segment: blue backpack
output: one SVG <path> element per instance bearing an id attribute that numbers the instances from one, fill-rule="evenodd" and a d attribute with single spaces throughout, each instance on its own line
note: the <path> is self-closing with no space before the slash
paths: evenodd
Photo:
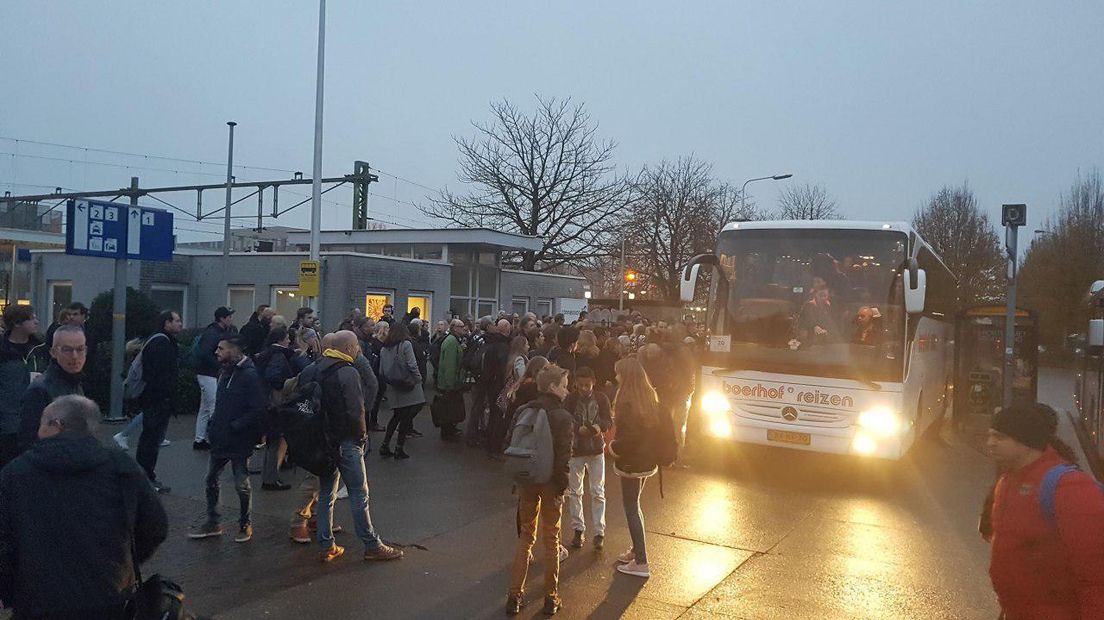
<path id="1" fill-rule="evenodd" d="M 1060 464 L 1049 469 L 1045 475 L 1039 489 L 1039 501 L 1041 513 L 1051 528 L 1056 529 L 1056 495 L 1059 482 L 1062 477 L 1069 473 L 1080 470 L 1076 465 L 1068 464 Z M 1097 488 L 1104 493 L 1104 484 L 1096 481 Z"/>

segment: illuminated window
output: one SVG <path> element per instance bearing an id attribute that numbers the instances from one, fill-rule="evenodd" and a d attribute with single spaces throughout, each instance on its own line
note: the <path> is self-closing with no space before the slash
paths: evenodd
<path id="1" fill-rule="evenodd" d="M 365 316 L 378 319 L 383 316 L 383 310 L 385 305 L 392 303 L 392 295 L 386 292 L 370 291 L 365 295 Z"/>
<path id="2" fill-rule="evenodd" d="M 299 295 L 297 287 L 273 287 L 272 300 L 271 306 L 275 309 L 276 315 L 286 318 L 288 324 L 290 324 L 295 320 L 298 309 L 303 306 L 303 300 Z"/>
<path id="3" fill-rule="evenodd" d="M 419 308 L 421 318 L 425 320 L 431 319 L 431 293 L 416 293 L 412 292 L 408 297 L 408 305 L 407 312 L 411 311 L 415 308 Z"/>

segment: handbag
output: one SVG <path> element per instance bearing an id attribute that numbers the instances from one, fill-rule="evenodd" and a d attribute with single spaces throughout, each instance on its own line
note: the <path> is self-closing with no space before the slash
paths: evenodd
<path id="1" fill-rule="evenodd" d="M 449 424 L 457 424 L 463 421 L 466 417 L 465 405 L 462 390 L 437 393 L 430 407 L 432 419 L 436 428 Z"/>
<path id="2" fill-rule="evenodd" d="M 159 574 L 154 574 L 143 582 L 134 541 L 134 533 L 137 509 L 135 498 L 128 492 L 123 480 L 126 475 L 116 460 L 116 469 L 123 498 L 126 521 L 126 532 L 130 542 L 132 559 L 136 582 L 138 586 L 127 600 L 124 617 L 130 620 L 182 620 L 186 617 L 184 607 L 184 592 L 179 584 Z M 120 452 L 116 458 L 129 458 L 126 454 Z"/>
<path id="3" fill-rule="evenodd" d="M 408 392 L 414 389 L 416 382 L 410 370 L 401 362 L 401 351 L 403 344 L 399 344 L 395 349 L 395 353 L 390 364 L 384 369 L 384 378 L 387 384 L 392 386 L 397 390 L 401 392 Z"/>

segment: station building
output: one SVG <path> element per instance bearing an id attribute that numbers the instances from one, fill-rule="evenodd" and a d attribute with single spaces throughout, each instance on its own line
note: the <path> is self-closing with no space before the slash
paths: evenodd
<path id="1" fill-rule="evenodd" d="M 422 315 L 439 321 L 454 315 L 479 317 L 503 312 L 551 315 L 586 298 L 585 281 L 582 277 L 519 271 L 502 267 L 503 253 L 541 249 L 542 239 L 486 229 L 390 229 L 321 231 L 322 293 L 315 303 L 327 328 L 335 327 L 354 306 L 377 318 L 385 304 L 393 303 L 397 314 L 419 306 Z M 172 262 L 130 261 L 128 285 L 151 296 L 159 306 L 180 310 L 186 327 L 199 327 L 211 322 L 214 308 L 227 304 L 237 310 L 237 324 L 243 324 L 258 304 L 266 303 L 291 319 L 304 300 L 298 289 L 299 262 L 308 258 L 310 231 L 272 227 L 261 232 L 236 231 L 229 256 L 222 255 L 221 243 L 178 243 Z M 30 267 L 31 299 L 36 308 L 54 308 L 62 300 L 90 304 L 93 298 L 113 287 L 113 260 L 66 255 L 61 249 L 32 250 Z M 39 310 L 40 320 L 46 321 L 45 313 Z"/>

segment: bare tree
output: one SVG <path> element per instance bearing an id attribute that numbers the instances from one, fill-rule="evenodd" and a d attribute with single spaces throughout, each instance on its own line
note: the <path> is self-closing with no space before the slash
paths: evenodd
<path id="1" fill-rule="evenodd" d="M 917 211 L 912 223 L 924 239 L 933 247 L 959 281 L 959 305 L 963 307 L 984 303 L 997 303 L 1002 297 L 1005 262 L 997 234 L 986 213 L 982 212 L 968 183 L 964 182 L 961 186 L 953 187 L 945 186 L 931 196 L 927 205 Z"/>
<path id="2" fill-rule="evenodd" d="M 799 185 L 790 185 L 780 191 L 778 200 L 779 208 L 777 219 L 801 220 L 841 219 L 837 210 L 835 201 L 828 194 L 824 186 L 806 183 Z"/>
<path id="3" fill-rule="evenodd" d="M 486 124 L 474 123 L 476 137 L 454 139 L 460 151 L 459 181 L 473 189 L 465 195 L 455 194 L 447 189 L 421 210 L 427 215 L 460 227 L 484 227 L 543 238 L 543 247 L 537 251 L 525 251 L 516 257 L 519 268 L 531 271 L 553 270 L 601 255 L 611 216 L 626 206 L 631 188 L 625 176 L 616 174 L 612 160 L 615 144 L 611 141 L 600 142 L 596 135 L 597 128 L 582 104 L 537 96 L 537 109 L 531 116 L 506 100 L 492 104 L 493 122 Z"/>
<path id="4" fill-rule="evenodd" d="M 1104 183 L 1097 169 L 1083 177 L 1079 173 L 1068 193 L 1060 195 L 1057 213 L 1045 224 L 1046 234 L 1036 238 L 1028 247 L 1019 276 L 1022 305 L 1039 311 L 1041 340 L 1056 350 L 1061 349 L 1069 335 L 1083 332 L 1088 318 L 1087 304 L 1082 303 L 1090 284 L 1104 275 Z"/>
<path id="5" fill-rule="evenodd" d="M 738 192 L 727 184 L 718 182 L 712 177 L 712 166 L 689 155 L 673 163 L 664 161 L 655 166 L 646 166 L 638 176 L 634 186 L 634 199 L 619 227 L 626 239 L 627 264 L 640 274 L 639 286 L 647 287 L 669 300 L 678 300 L 681 269 L 695 254 L 713 251 L 718 233 L 725 223 L 737 218 L 752 219 L 754 213 L 741 213 Z"/>

